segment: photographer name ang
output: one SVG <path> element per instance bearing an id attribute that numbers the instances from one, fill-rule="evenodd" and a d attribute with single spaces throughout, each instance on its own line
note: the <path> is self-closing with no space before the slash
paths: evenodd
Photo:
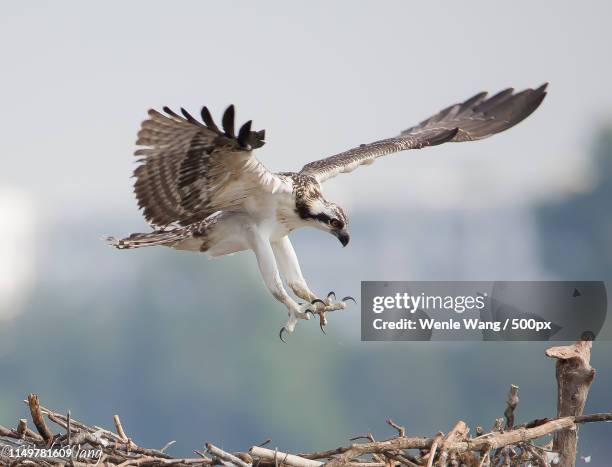
<path id="1" fill-rule="evenodd" d="M 445 295 L 426 295 L 424 292 L 419 295 L 412 295 L 408 293 L 401 293 L 399 292 L 394 295 L 374 297 L 372 301 L 372 312 L 379 314 L 387 310 L 406 310 L 413 314 L 418 310 L 436 310 L 453 311 L 460 314 L 466 311 L 475 310 L 482 310 L 485 306 L 486 293 L 473 296 L 469 295 L 459 296 Z"/>

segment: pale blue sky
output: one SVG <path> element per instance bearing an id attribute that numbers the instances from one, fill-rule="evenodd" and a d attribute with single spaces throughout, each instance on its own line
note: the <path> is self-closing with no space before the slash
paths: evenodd
<path id="1" fill-rule="evenodd" d="M 589 167 L 583 161 L 593 128 L 612 115 L 612 68 L 608 59 L 612 34 L 608 26 L 611 10 L 608 2 L 589 2 L 588 7 L 574 2 L 515 2 L 503 7 L 494 2 L 249 2 L 92 2 L 3 2 L 0 22 L 2 127 L 0 184 L 28 194 L 39 212 L 63 217 L 93 210 L 135 212 L 130 179 L 135 133 L 149 106 L 183 106 L 196 111 L 206 103 L 218 117 L 228 103 L 236 103 L 239 120 L 254 119 L 256 128 L 267 128 L 268 144 L 257 153 L 272 170 L 294 170 L 304 163 L 365 142 L 393 135 L 447 105 L 483 89 L 494 91 L 507 86 L 535 86 L 550 80 L 550 95 L 535 115 L 507 133 L 483 142 L 448 146 L 398 155 L 330 183 L 327 194 L 351 209 L 388 204 L 441 207 L 513 204 L 584 188 L 589 182 Z"/>

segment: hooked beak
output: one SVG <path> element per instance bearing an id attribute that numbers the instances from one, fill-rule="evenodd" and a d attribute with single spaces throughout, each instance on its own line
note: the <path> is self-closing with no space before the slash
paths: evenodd
<path id="1" fill-rule="evenodd" d="M 348 232 L 344 230 L 336 230 L 332 232 L 334 236 L 336 236 L 344 248 L 348 244 L 350 240 L 350 236 Z"/>

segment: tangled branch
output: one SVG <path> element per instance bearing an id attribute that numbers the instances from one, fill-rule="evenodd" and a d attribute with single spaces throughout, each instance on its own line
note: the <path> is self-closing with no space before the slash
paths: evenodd
<path id="1" fill-rule="evenodd" d="M 0 464 L 5 465 L 85 466 L 94 464 L 112 466 L 205 466 L 220 465 L 228 467 L 414 467 L 418 466 L 487 467 L 507 465 L 531 465 L 548 466 L 554 460 L 562 465 L 573 465 L 579 424 L 612 421 L 612 412 L 582 415 L 582 407 L 595 372 L 588 366 L 591 344 L 580 342 L 572 346 L 551 348 L 547 351 L 547 355 L 558 359 L 557 376 L 559 387 L 557 417 L 532 420 L 527 423 L 515 425 L 515 412 L 519 402 L 517 385 L 510 386 L 503 418 L 496 419 L 492 430 L 488 433 L 476 426 L 474 438 L 470 434 L 470 429 L 464 421 L 459 421 L 445 434 L 440 432 L 431 437 L 407 436 L 407 429 L 391 420 L 386 422 L 398 433 L 393 437 L 377 442 L 371 434 L 354 437 L 350 444 L 323 451 L 295 454 L 268 448 L 261 445 L 253 446 L 246 452 L 228 452 L 207 442 L 203 451 L 195 450 L 193 458 L 176 458 L 166 453 L 173 441 L 158 449 L 140 447 L 125 431 L 118 415 L 113 416 L 114 431 L 97 426 L 89 426 L 73 418 L 69 412 L 65 415 L 41 406 L 37 395 L 31 393 L 26 400 L 35 431 L 29 428 L 27 419 L 19 419 L 15 428 L 0 427 Z M 38 449 L 44 455 L 16 455 L 27 449 Z M 535 443 L 553 434 L 555 442 Z M 572 413 L 568 413 L 568 397 L 573 400 Z M 572 363 L 568 372 L 568 361 Z M 577 410 L 575 400 L 580 403 Z"/>

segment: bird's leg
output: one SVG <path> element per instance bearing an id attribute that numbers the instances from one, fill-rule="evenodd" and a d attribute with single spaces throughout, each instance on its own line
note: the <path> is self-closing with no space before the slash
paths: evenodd
<path id="1" fill-rule="evenodd" d="M 337 310 L 345 309 L 346 305 L 345 300 L 355 300 L 351 297 L 345 297 L 343 301 L 334 303 L 331 299 L 332 295 L 335 301 L 335 294 L 331 291 L 324 300 L 319 299 L 309 288 L 302 274 L 296 254 L 288 237 L 286 236 L 277 241 L 271 242 L 271 244 L 278 266 L 288 285 L 296 295 L 307 302 L 302 307 L 310 307 L 310 309 L 305 308 L 304 311 L 319 315 L 320 327 L 324 333 L 324 327 L 327 323 L 326 313 Z"/>
<path id="2" fill-rule="evenodd" d="M 289 315 L 289 319 L 280 332 L 280 337 L 284 342 L 283 335 L 285 332 L 289 333 L 293 332 L 297 323 L 298 319 L 311 319 L 306 310 L 313 307 L 310 303 L 300 306 L 288 295 L 283 286 L 270 242 L 254 232 L 252 236 L 251 246 L 256 256 L 261 275 L 267 287 L 273 296 L 287 307 Z"/>
<path id="3" fill-rule="evenodd" d="M 349 296 L 344 297 L 341 301 L 336 301 L 336 295 L 334 291 L 330 291 L 324 300 L 320 299 L 316 299 L 310 302 L 318 308 L 313 312 L 319 315 L 321 332 L 325 333 L 324 327 L 326 326 L 327 320 L 326 313 L 333 311 L 346 309 L 347 305 L 347 301 L 351 300 L 356 303 L 355 299 L 353 297 Z"/>

